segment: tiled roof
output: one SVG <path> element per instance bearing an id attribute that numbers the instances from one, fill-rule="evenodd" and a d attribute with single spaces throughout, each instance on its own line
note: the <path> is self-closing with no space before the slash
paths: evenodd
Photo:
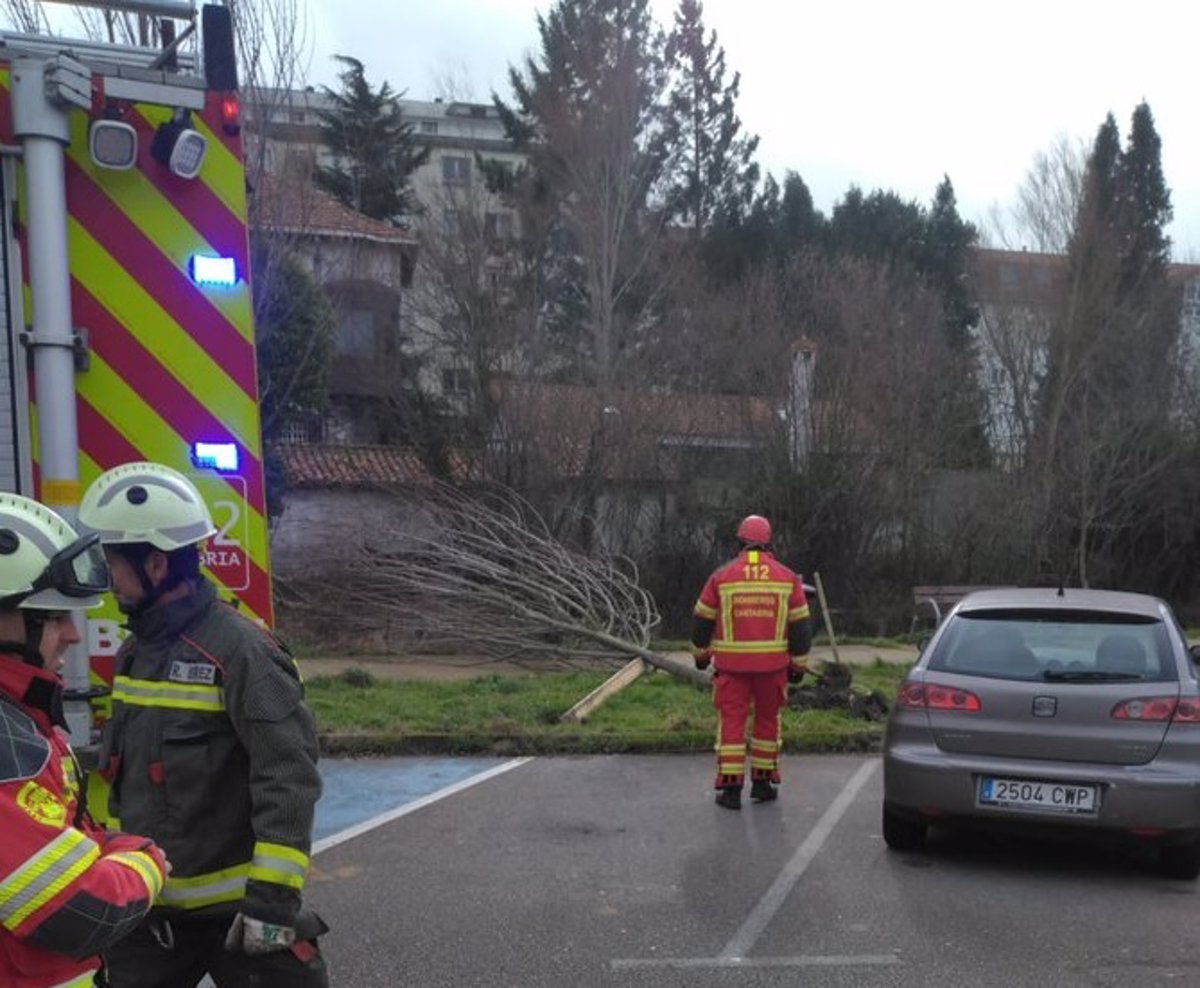
<path id="1" fill-rule="evenodd" d="M 278 447 L 289 486 L 296 488 L 430 486 L 434 481 L 414 451 L 404 447 L 289 443 Z"/>
<path id="2" fill-rule="evenodd" d="M 1028 304 L 1054 305 L 1058 302 L 1061 290 L 1070 272 L 1068 255 L 1032 251 L 985 248 L 976 248 L 972 253 L 976 292 L 984 303 L 1001 302 Z M 1167 266 L 1167 279 L 1178 284 L 1200 277 L 1200 265 L 1172 263 Z"/>
<path id="3" fill-rule="evenodd" d="M 778 410 L 765 399 L 720 395 L 620 391 L 603 394 L 593 387 L 507 381 L 497 387 L 502 413 L 492 438 L 491 455 L 503 459 L 518 449 L 536 453 L 550 475 L 565 480 L 597 467 L 611 480 L 665 480 L 685 475 L 688 455 L 719 456 L 723 451 L 758 448 L 780 424 Z M 435 482 L 415 452 L 407 447 L 294 443 L 278 446 L 288 484 L 294 488 L 426 487 Z M 451 467 L 458 479 L 481 475 L 462 455 L 454 457 Z"/>
<path id="4" fill-rule="evenodd" d="M 592 386 L 506 381 L 497 386 L 501 402 L 507 413 L 532 424 L 537 423 L 548 429 L 590 428 L 603 417 L 614 418 L 621 417 L 642 432 L 653 432 L 660 438 L 719 439 L 742 438 L 756 434 L 775 418 L 774 406 L 768 400 L 758 397 L 682 392 L 612 391 L 604 393 Z"/>
<path id="5" fill-rule="evenodd" d="M 549 471 L 562 478 L 578 476 L 588 470 L 598 469 L 612 480 L 660 480 L 680 477 L 687 471 L 687 455 L 717 456 L 723 451 L 761 447 L 780 423 L 774 404 L 764 399 L 712 394 L 617 391 L 602 392 L 594 387 L 507 381 L 497 386 L 501 417 L 493 436 L 493 449 L 502 457 L 504 448 L 520 448 L 541 458 Z"/>
<path id="6" fill-rule="evenodd" d="M 329 194 L 313 186 L 307 179 L 296 176 L 287 178 L 265 174 L 256 181 L 250 193 L 250 206 L 253 224 L 280 232 L 312 236 L 363 238 L 391 244 L 416 244 L 416 238 L 411 232 L 362 214 L 344 205 Z"/>

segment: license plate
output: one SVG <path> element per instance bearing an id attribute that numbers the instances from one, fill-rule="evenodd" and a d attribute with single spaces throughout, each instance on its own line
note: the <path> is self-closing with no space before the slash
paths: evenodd
<path id="1" fill-rule="evenodd" d="M 1096 811 L 1097 795 L 1095 786 L 1019 779 L 983 777 L 980 782 L 979 799 L 981 804 L 1033 809 L 1070 814 L 1090 814 Z"/>

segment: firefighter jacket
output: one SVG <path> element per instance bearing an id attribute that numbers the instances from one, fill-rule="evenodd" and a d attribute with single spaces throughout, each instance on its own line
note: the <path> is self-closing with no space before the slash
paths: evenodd
<path id="1" fill-rule="evenodd" d="M 110 785 L 109 812 L 122 828 L 151 835 L 165 851 L 173 867 L 157 905 L 177 920 L 189 916 L 217 917 L 241 912 L 268 922 L 293 926 L 307 874 L 314 808 L 321 792 L 315 722 L 305 703 L 296 663 L 275 637 L 218 599 L 211 583 L 202 579 L 189 596 L 153 606 L 134 618 L 116 661 L 112 717 L 105 727 L 99 764 Z"/>
<path id="2" fill-rule="evenodd" d="M 788 667 L 790 659 L 807 653 L 810 645 L 809 610 L 801 579 L 767 550 L 747 549 L 709 576 L 693 610 L 692 649 L 698 653 L 710 651 L 718 671 L 752 673 L 777 671 Z"/>
<path id="3" fill-rule="evenodd" d="M 100 964 L 99 953 L 130 932 L 142 920 L 163 885 L 164 861 L 161 853 L 149 840 L 124 834 L 106 834 L 86 813 L 80 802 L 80 773 L 63 728 L 61 686 L 56 674 L 23 663 L 17 656 L 0 655 L 0 958 L 0 984 L 12 988 L 89 987 Z"/>

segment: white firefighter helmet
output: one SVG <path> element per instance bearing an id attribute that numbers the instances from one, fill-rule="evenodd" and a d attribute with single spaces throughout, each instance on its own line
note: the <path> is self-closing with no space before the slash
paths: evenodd
<path id="1" fill-rule="evenodd" d="M 81 528 L 98 534 L 102 545 L 146 543 L 166 553 L 202 541 L 217 532 L 210 512 L 194 483 L 178 471 L 164 465 L 150 462 L 131 462 L 109 469 L 97 478 L 84 493 L 78 515 Z"/>
<path id="2" fill-rule="evenodd" d="M 0 608 L 18 608 L 53 611 L 97 607 L 102 601 L 102 594 L 109 589 L 109 573 L 96 534 L 79 536 L 64 519 L 51 509 L 31 499 L 12 493 L 0 493 Z"/>

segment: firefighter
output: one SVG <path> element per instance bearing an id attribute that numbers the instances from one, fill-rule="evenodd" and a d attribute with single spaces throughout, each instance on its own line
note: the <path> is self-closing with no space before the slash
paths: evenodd
<path id="1" fill-rule="evenodd" d="M 325 925 L 300 905 L 308 869 L 314 808 L 321 792 L 315 722 L 307 706 L 295 662 L 279 640 L 218 598 L 215 588 L 201 573 L 199 544 L 217 531 L 196 486 L 180 472 L 156 463 L 133 462 L 105 471 L 85 492 L 79 510 L 80 525 L 99 535 L 112 572 L 114 592 L 131 632 L 117 654 L 112 713 L 101 742 L 100 770 L 110 784 L 109 811 L 122 825 L 155 837 L 170 856 L 173 870 L 146 924 L 107 955 L 112 988 L 172 988 L 195 984 L 207 972 L 220 988 L 328 986 L 327 973 L 316 940 Z"/>
<path id="2" fill-rule="evenodd" d="M 81 988 L 92 985 L 101 965 L 99 952 L 130 933 L 143 918 L 163 886 L 166 867 L 162 851 L 146 838 L 106 832 L 88 816 L 81 799 L 81 771 L 66 737 L 60 673 L 68 647 L 81 641 L 72 612 L 100 605 L 109 574 L 95 537 L 79 538 L 63 518 L 41 504 L 13 493 L 0 493 L 0 835 L 0 984 L 14 988 Z"/>
<path id="3" fill-rule="evenodd" d="M 750 514 L 737 527 L 740 554 L 710 575 L 694 607 L 691 643 L 696 668 L 703 670 L 714 664 L 713 703 L 718 712 L 716 804 L 729 809 L 740 810 L 746 759 L 746 727 L 751 706 L 755 710 L 749 743 L 752 799 L 758 803 L 778 798 L 781 711 L 786 703 L 788 681 L 799 682 L 806 671 L 802 659 L 812 647 L 808 605 L 800 577 L 773 556 L 771 525 L 765 517 Z"/>

